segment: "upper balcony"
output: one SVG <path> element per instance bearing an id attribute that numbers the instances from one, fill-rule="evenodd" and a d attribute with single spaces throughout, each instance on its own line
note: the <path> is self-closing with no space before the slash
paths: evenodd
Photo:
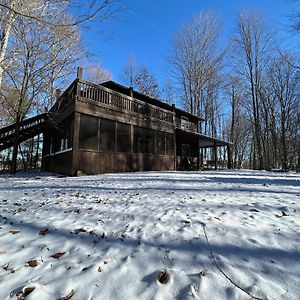
<path id="1" fill-rule="evenodd" d="M 112 90 L 103 86 L 94 84 L 80 79 L 77 83 L 77 101 L 87 102 L 91 102 L 105 108 L 119 111 L 136 116 L 136 117 L 141 116 L 155 119 L 164 122 L 174 124 L 175 116 L 174 112 L 148 103 L 140 100 Z"/>

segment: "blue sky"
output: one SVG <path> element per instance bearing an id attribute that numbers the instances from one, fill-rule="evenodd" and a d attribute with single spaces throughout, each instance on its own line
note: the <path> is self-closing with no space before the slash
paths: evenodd
<path id="1" fill-rule="evenodd" d="M 259 10 L 265 15 L 271 25 L 281 30 L 280 34 L 285 38 L 287 44 L 292 43 L 292 39 L 287 34 L 284 30 L 289 22 L 287 16 L 293 12 L 296 6 L 290 2 L 293 0 L 183 0 L 121 0 L 119 7 L 121 10 L 118 17 L 90 31 L 82 33 L 83 39 L 89 51 L 93 53 L 93 60 L 100 62 L 103 67 L 111 72 L 115 81 L 120 82 L 123 68 L 130 56 L 134 56 L 137 62 L 147 64 L 150 69 L 158 79 L 161 85 L 167 77 L 167 67 L 165 59 L 169 42 L 184 23 L 188 22 L 198 13 L 202 10 L 212 10 L 218 14 L 223 23 L 224 33 L 224 42 L 232 34 L 237 13 L 241 10 L 248 8 Z M 100 35 L 96 33 L 98 29 L 107 32 L 112 35 L 110 39 L 105 39 Z"/>

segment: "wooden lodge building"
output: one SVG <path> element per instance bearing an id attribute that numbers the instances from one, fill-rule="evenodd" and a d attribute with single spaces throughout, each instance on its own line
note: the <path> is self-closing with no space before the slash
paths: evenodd
<path id="1" fill-rule="evenodd" d="M 44 131 L 42 169 L 48 171 L 71 175 L 82 174 L 93 174 L 111 172 L 120 172 L 158 170 L 166 170 L 199 169 L 201 165 L 200 148 L 213 148 L 215 156 L 214 163 L 217 168 L 217 147 L 224 146 L 228 149 L 228 162 L 230 162 L 230 143 L 203 135 L 199 133 L 199 126 L 200 118 L 180 109 L 135 91 L 112 81 L 105 82 L 99 85 L 88 82 L 82 79 L 82 68 L 78 68 L 77 78 L 59 98 L 50 112 L 55 125 L 52 129 Z"/>

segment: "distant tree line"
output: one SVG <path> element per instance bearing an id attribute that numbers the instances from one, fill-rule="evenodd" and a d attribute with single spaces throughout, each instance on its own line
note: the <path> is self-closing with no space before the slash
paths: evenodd
<path id="1" fill-rule="evenodd" d="M 173 92 L 173 101 L 180 101 L 188 111 L 204 119 L 199 128 L 201 133 L 215 137 L 220 137 L 233 142 L 232 152 L 232 163 L 235 168 L 246 167 L 256 169 L 280 168 L 285 169 L 300 169 L 300 84 L 299 53 L 286 50 L 282 47 L 276 38 L 276 32 L 269 27 L 264 16 L 256 11 L 249 10 L 240 13 L 236 20 L 236 29 L 230 40 L 225 46 L 219 19 L 213 12 L 201 12 L 181 28 L 170 44 L 167 60 L 170 72 L 171 91 Z M 164 88 L 160 89 L 155 78 L 149 71 L 147 76 L 136 68 L 131 62 L 124 70 L 125 82 L 143 92 L 172 101 Z M 299 32 L 299 17 L 293 25 Z M 137 80 L 138 76 L 142 76 L 145 80 Z M 211 154 L 201 153 L 206 156 Z"/>

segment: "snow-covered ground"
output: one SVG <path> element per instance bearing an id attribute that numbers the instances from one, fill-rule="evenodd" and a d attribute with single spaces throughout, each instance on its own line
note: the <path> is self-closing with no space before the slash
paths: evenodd
<path id="1" fill-rule="evenodd" d="M 243 171 L 203 172 L 153 172 L 118 174 L 109 174 L 71 178 L 48 174 L 19 175 L 14 177 L 0 176 L 0 299 L 70 299 L 74 300 L 97 299 L 199 299 L 203 300 L 246 299 L 253 297 L 260 299 L 300 299 L 300 174 L 293 174 Z"/>

